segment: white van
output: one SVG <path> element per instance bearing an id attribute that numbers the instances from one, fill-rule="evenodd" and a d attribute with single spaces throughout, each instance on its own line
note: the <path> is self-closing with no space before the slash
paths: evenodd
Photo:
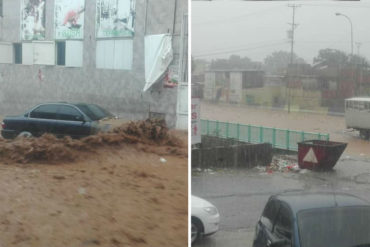
<path id="1" fill-rule="evenodd" d="M 370 135 L 370 97 L 355 97 L 353 98 L 345 99 L 345 119 L 347 128 L 352 128 L 360 131 L 360 137 L 364 139 L 369 139 Z"/>

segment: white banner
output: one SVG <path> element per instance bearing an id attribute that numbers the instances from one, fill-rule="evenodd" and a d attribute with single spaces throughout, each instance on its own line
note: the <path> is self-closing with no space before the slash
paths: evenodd
<path id="1" fill-rule="evenodd" d="M 55 39 L 59 40 L 70 39 L 83 39 L 84 25 L 85 0 L 55 0 L 54 18 L 55 34 Z"/>
<path id="2" fill-rule="evenodd" d="M 96 35 L 98 38 L 121 37 L 131 37 L 134 35 L 135 17 L 135 4 L 136 0 L 97 0 L 96 5 L 96 14 L 97 12 L 96 21 Z"/>
<path id="3" fill-rule="evenodd" d="M 145 79 L 146 83 L 143 90 L 144 91 L 148 90 L 152 85 L 160 79 L 167 70 L 173 58 L 172 40 L 172 36 L 168 34 L 159 34 L 157 35 L 149 35 L 145 36 Z"/>

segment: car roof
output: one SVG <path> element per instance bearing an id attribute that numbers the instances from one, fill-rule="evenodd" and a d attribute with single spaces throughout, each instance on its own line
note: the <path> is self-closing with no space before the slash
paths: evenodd
<path id="1" fill-rule="evenodd" d="M 289 205 L 293 212 L 295 214 L 302 210 L 320 208 L 338 207 L 359 206 L 370 206 L 369 202 L 363 199 L 353 195 L 345 193 L 339 192 L 287 192 L 271 196 L 273 198 L 286 203 Z"/>
<path id="2" fill-rule="evenodd" d="M 53 104 L 68 105 L 72 105 L 77 107 L 80 106 L 84 106 L 95 105 L 93 104 L 79 102 L 77 103 L 72 102 L 60 101 L 58 102 L 48 102 L 37 104 L 40 105 Z"/>

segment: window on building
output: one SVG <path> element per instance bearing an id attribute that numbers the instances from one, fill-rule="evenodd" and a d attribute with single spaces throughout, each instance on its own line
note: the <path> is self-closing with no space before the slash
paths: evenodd
<path id="1" fill-rule="evenodd" d="M 37 64 L 42 65 L 55 65 L 55 43 L 51 41 L 35 41 L 31 42 L 26 42 L 22 43 L 21 52 L 21 54 L 22 64 L 29 65 Z"/>
<path id="2" fill-rule="evenodd" d="M 15 43 L 13 44 L 14 54 L 14 63 L 17 64 L 22 64 L 22 44 L 20 43 Z"/>
<path id="3" fill-rule="evenodd" d="M 13 63 L 13 48 L 12 43 L 2 42 L 0 42 L 0 63 Z"/>
<path id="4" fill-rule="evenodd" d="M 57 65 L 65 65 L 65 60 L 66 46 L 66 42 L 64 41 L 60 41 L 62 42 L 56 42 L 56 49 L 57 53 L 56 51 L 57 61 Z"/>
<path id="5" fill-rule="evenodd" d="M 56 44 L 56 64 L 59 65 L 69 67 L 82 67 L 83 63 L 83 42 L 81 41 L 69 40 L 65 41 L 57 41 Z"/>
<path id="6" fill-rule="evenodd" d="M 28 43 L 22 43 L 22 64 L 27 65 L 32 65 L 34 64 L 33 57 L 33 45 L 34 44 L 26 42 Z"/>
<path id="7" fill-rule="evenodd" d="M 133 54 L 133 40 L 97 40 L 96 57 L 96 64 L 97 68 L 106 69 L 129 70 L 131 70 L 132 66 Z"/>

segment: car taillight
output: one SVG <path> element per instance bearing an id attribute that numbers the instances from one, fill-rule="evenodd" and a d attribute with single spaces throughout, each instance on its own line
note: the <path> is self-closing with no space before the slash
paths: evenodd
<path id="1" fill-rule="evenodd" d="M 5 123 L 3 121 L 1 125 L 3 130 L 4 128 L 5 130 Z"/>

